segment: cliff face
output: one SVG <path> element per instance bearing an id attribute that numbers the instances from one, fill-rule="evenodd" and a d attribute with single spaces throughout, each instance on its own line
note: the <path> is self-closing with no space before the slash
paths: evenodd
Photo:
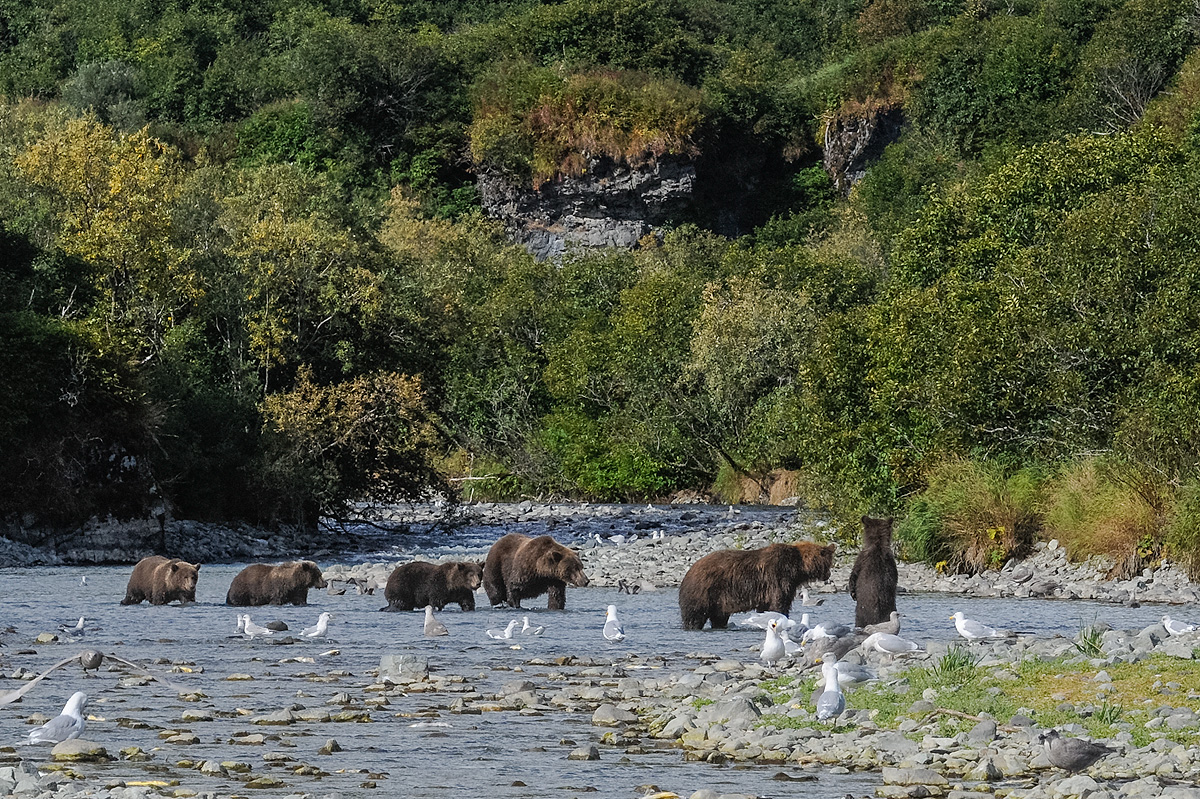
<path id="1" fill-rule="evenodd" d="M 630 248 L 661 224 L 685 212 L 691 204 L 696 182 L 696 168 L 686 160 L 664 157 L 651 164 L 634 169 L 605 158 L 591 160 L 584 174 L 546 182 L 538 189 L 517 185 L 501 175 L 479 175 L 478 184 L 482 205 L 487 214 L 504 222 L 512 239 L 526 246 L 539 260 L 559 256 L 570 246 Z"/>
<path id="2" fill-rule="evenodd" d="M 883 106 L 879 107 L 863 107 L 850 111 L 843 109 L 826 124 L 823 144 L 824 150 L 823 167 L 843 196 L 848 195 L 853 186 L 864 176 L 869 164 L 880 157 L 887 145 L 897 140 L 901 134 L 904 116 L 900 107 Z"/>

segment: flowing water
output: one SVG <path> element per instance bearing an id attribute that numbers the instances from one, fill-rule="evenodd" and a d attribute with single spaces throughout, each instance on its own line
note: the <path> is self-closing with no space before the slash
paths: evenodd
<path id="1" fill-rule="evenodd" d="M 57 672 L 18 703 L 0 709 L 0 746 L 16 744 L 29 734 L 25 718 L 36 712 L 55 716 L 73 690 L 85 690 L 92 696 L 86 739 L 105 745 L 111 754 L 132 745 L 153 754 L 153 760 L 80 766 L 78 770 L 99 787 L 120 780 L 178 779 L 182 788 L 225 795 L 245 790 L 237 779 L 175 767 L 177 760 L 241 761 L 287 785 L 255 794 L 281 796 L 290 793 L 440 797 L 489 795 L 494 797 L 639 796 L 652 784 L 685 796 L 700 788 L 773 797 L 836 797 L 873 794 L 878 775 L 819 772 L 815 782 L 780 781 L 777 774 L 800 775 L 790 766 L 717 766 L 683 761 L 680 751 L 666 746 L 627 756 L 621 748 L 601 746 L 601 761 L 567 761 L 569 751 L 598 741 L 605 729 L 590 725 L 590 712 L 547 711 L 543 716 L 508 710 L 466 716 L 447 712 L 454 694 L 413 692 L 371 712 L 371 723 L 301 722 L 279 727 L 253 725 L 251 718 L 297 705 L 321 707 L 338 692 L 348 692 L 360 709 L 382 654 L 410 654 L 428 658 L 431 673 L 462 675 L 464 684 L 488 696 L 513 679 L 530 679 L 543 691 L 553 691 L 563 668 L 528 664 L 568 654 L 607 665 L 617 660 L 631 678 L 696 668 L 699 653 L 751 661 L 763 633 L 753 630 L 689 632 L 680 629 L 675 589 L 627 595 L 610 588 L 568 589 L 566 612 L 545 611 L 544 598 L 527 602 L 528 611 L 490 610 L 481 593 L 478 612 L 461 614 L 453 604 L 438 615 L 452 633 L 447 638 L 425 639 L 421 613 L 380 613 L 383 597 L 311 591 L 309 607 L 249 608 L 254 622 L 284 621 L 294 632 L 313 623 L 321 610 L 334 613 L 327 640 L 246 639 L 235 633 L 237 610 L 222 604 L 230 580 L 245 564 L 203 565 L 194 606 L 120 606 L 131 567 L 0 569 L 0 627 L 12 626 L 0 649 L 0 692 L 24 684 L 9 677 L 19 666 L 35 672 L 88 647 L 150 666 L 201 699 L 190 703 L 164 684 L 120 687 L 121 671 L 84 676 L 75 663 Z M 956 610 L 995 626 L 1070 637 L 1097 618 L 1115 627 L 1139 628 L 1157 620 L 1156 609 L 1031 600 L 970 599 L 941 595 L 901 595 L 905 635 L 919 641 L 954 639 L 950 614 Z M 524 614 L 547 628 L 543 637 L 522 637 L 517 650 L 484 634 Z M 840 592 L 810 610 L 816 620 L 853 622 L 853 602 Z M 73 622 L 82 614 L 87 620 L 83 638 L 34 646 L 36 635 Z M 614 645 L 600 636 L 607 604 L 616 604 L 627 639 Z M 163 742 L 164 730 L 191 731 L 199 742 L 182 745 Z M 235 743 L 242 734 L 280 736 L 260 747 Z M 181 721 L 182 712 L 212 710 L 212 721 Z M 18 755 L 45 763 L 48 749 L 19 748 Z M 315 765 L 328 776 L 294 776 L 296 764 Z M 317 751 L 331 737 L 344 749 L 330 757 Z M 279 751 L 296 762 L 272 765 L 261 756 Z M 252 680 L 227 681 L 231 674 L 251 675 Z M 170 671 L 174 663 L 192 671 Z"/>

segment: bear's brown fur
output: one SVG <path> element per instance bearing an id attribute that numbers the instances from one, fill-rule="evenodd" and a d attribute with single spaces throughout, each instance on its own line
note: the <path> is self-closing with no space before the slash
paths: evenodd
<path id="1" fill-rule="evenodd" d="M 389 604 L 380 610 L 387 611 L 407 611 L 431 605 L 436 610 L 441 611 L 448 602 L 457 602 L 463 612 L 475 610 L 474 592 L 482 583 L 483 565 L 475 562 L 449 562 L 438 565 L 426 562 L 416 561 L 397 566 L 389 577 L 385 590 L 385 596 Z"/>
<path id="2" fill-rule="evenodd" d="M 709 619 L 713 629 L 726 629 L 730 614 L 751 610 L 789 613 L 797 589 L 802 583 L 829 578 L 836 546 L 832 544 L 823 546 L 807 541 L 791 544 L 773 544 L 757 550 L 722 550 L 708 554 L 693 564 L 681 582 L 678 598 L 684 630 L 700 630 Z"/>
<path id="3" fill-rule="evenodd" d="M 499 539 L 490 549 L 484 565 L 483 584 L 491 604 L 495 606 L 506 602 L 511 608 L 520 608 L 522 599 L 532 598 L 544 593 L 548 594 L 548 609 L 560 610 L 565 608 L 565 589 L 567 584 L 580 587 L 588 585 L 589 581 L 577 554 L 547 535 L 532 538 L 518 533 L 510 533 Z"/>
<path id="4" fill-rule="evenodd" d="M 156 555 L 144 558 L 136 564 L 127 585 L 127 594 L 120 604 L 125 605 L 137 604 L 147 598 L 151 604 L 160 605 L 178 600 L 182 604 L 195 602 L 195 593 L 200 565 Z"/>
<path id="5" fill-rule="evenodd" d="M 309 588 L 323 588 L 327 586 L 320 569 L 313 561 L 295 561 L 277 565 L 255 564 L 247 567 L 235 576 L 227 593 L 226 604 L 234 606 L 252 606 L 272 604 L 306 605 Z"/>
<path id="6" fill-rule="evenodd" d="M 895 600 L 898 580 L 897 564 L 891 548 L 893 525 L 893 518 L 880 519 L 863 516 L 864 529 L 862 548 L 853 565 L 849 580 L 849 593 L 856 601 L 856 626 L 863 627 L 889 620 L 892 612 L 896 610 Z"/>

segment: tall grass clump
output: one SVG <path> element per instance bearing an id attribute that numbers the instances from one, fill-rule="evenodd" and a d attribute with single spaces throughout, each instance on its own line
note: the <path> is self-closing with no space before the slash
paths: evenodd
<path id="1" fill-rule="evenodd" d="M 904 558 L 928 562 L 945 571 L 974 573 L 999 568 L 1011 557 L 1024 557 L 1031 549 L 1040 525 L 1039 510 L 1044 479 L 1040 471 L 1031 467 L 1013 470 L 998 462 L 957 459 L 938 465 L 930 474 L 925 492 L 911 500 L 896 533 Z"/>
<path id="2" fill-rule="evenodd" d="M 1048 491 L 1044 521 L 1044 536 L 1058 539 L 1072 559 L 1084 559 L 1098 555 L 1110 558 L 1114 563 L 1109 577 L 1126 580 L 1160 557 L 1162 519 L 1169 499 L 1161 482 L 1134 467 L 1110 459 L 1090 458 L 1067 467 L 1053 482 Z"/>
<path id="3" fill-rule="evenodd" d="M 1165 551 L 1184 567 L 1192 580 L 1200 580 L 1200 484 L 1194 481 L 1185 484 L 1178 492 L 1174 505 L 1168 519 L 1164 537 Z"/>

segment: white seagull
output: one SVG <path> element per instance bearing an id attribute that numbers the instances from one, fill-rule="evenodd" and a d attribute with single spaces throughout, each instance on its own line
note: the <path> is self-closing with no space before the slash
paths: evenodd
<path id="1" fill-rule="evenodd" d="M 248 614 L 242 614 L 241 619 L 241 625 L 240 629 L 243 631 L 247 638 L 252 639 L 256 637 L 266 637 L 274 635 L 274 631 L 266 627 L 264 627 L 252 622 Z"/>
<path id="2" fill-rule="evenodd" d="M 528 616 L 524 616 L 522 629 L 520 631 L 522 635 L 531 635 L 538 636 L 543 634 L 545 628 L 542 625 L 534 626 L 530 624 Z"/>
<path id="3" fill-rule="evenodd" d="M 610 604 L 607 608 L 606 619 L 603 630 L 604 638 L 610 641 L 622 641 L 625 637 L 623 626 L 617 618 L 615 605 Z"/>
<path id="4" fill-rule="evenodd" d="M 28 739 L 28 744 L 50 743 L 54 744 L 79 737 L 87 726 L 82 710 L 88 699 L 88 695 L 80 691 L 73 694 L 66 704 L 61 714 L 30 732 Z"/>
<path id="5" fill-rule="evenodd" d="M 60 631 L 69 635 L 75 636 L 79 636 L 83 635 L 84 631 L 85 618 L 82 615 L 74 626 L 69 626 L 63 625 L 59 627 Z"/>
<path id="6" fill-rule="evenodd" d="M 865 639 L 861 645 L 865 649 L 874 649 L 880 653 L 892 655 L 901 654 L 920 650 L 920 646 L 916 643 L 896 635 L 885 633 L 874 633 Z"/>
<path id="7" fill-rule="evenodd" d="M 1170 619 L 1169 615 L 1164 615 L 1161 621 L 1164 628 L 1169 636 L 1175 636 L 1191 632 L 1195 632 L 1197 629 L 1196 625 Z"/>
<path id="8" fill-rule="evenodd" d="M 778 634 L 783 643 L 785 654 L 792 656 L 800 652 L 802 648 L 801 644 L 792 641 L 786 628 L 782 626 L 777 626 Z"/>
<path id="9" fill-rule="evenodd" d="M 765 638 L 760 651 L 760 658 L 769 665 L 773 665 L 786 654 L 786 647 L 783 639 L 780 635 L 781 623 L 776 619 L 772 619 L 767 626 Z"/>
<path id="10" fill-rule="evenodd" d="M 446 626 L 434 617 L 432 605 L 425 605 L 425 617 L 424 621 L 423 634 L 428 637 L 448 636 L 449 632 Z"/>
<path id="11" fill-rule="evenodd" d="M 807 588 L 801 588 L 801 605 L 810 607 L 815 606 L 819 606 L 823 604 L 825 600 L 822 598 L 814 598 L 810 596 Z"/>
<path id="12" fill-rule="evenodd" d="M 822 662 L 822 671 L 825 689 L 818 698 L 816 704 L 816 711 L 817 719 L 823 721 L 830 719 L 836 719 L 845 709 L 846 705 L 838 677 L 838 672 L 834 663 Z"/>
<path id="13" fill-rule="evenodd" d="M 948 618 L 954 620 L 956 629 L 961 637 L 969 641 L 991 638 L 1004 637 L 1002 633 L 993 628 L 967 618 L 960 610 Z"/>
<path id="14" fill-rule="evenodd" d="M 312 626 L 304 628 L 300 633 L 301 637 L 315 638 L 325 636 L 331 616 L 330 612 L 322 612 L 319 616 L 316 624 Z"/>
<path id="15" fill-rule="evenodd" d="M 508 625 L 503 629 L 490 629 L 486 630 L 486 635 L 490 638 L 500 640 L 506 640 L 512 638 L 515 630 L 519 623 L 516 619 L 509 621 Z"/>

